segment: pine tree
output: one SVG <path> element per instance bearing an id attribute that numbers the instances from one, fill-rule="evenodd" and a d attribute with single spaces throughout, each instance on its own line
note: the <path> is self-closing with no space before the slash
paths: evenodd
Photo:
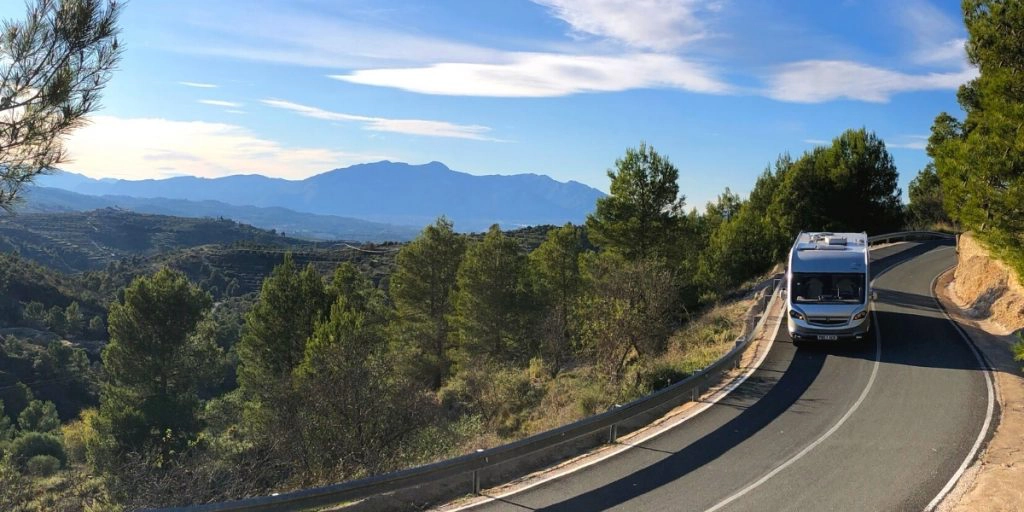
<path id="1" fill-rule="evenodd" d="M 116 24 L 121 9 L 118 3 L 99 0 L 39 0 L 28 8 L 27 19 L 22 22 L 4 22 L 0 39 L 0 115 L 5 121 L 0 126 L 0 208 L 10 211 L 23 185 L 67 159 L 61 138 L 85 122 L 85 116 L 99 108 L 100 94 L 120 58 Z"/>
<path id="2" fill-rule="evenodd" d="M 102 354 L 105 377 L 101 390 L 100 415 L 111 436 L 115 453 L 134 451 L 145 453 L 156 451 L 165 457 L 182 448 L 195 439 L 201 426 L 198 418 L 199 402 L 198 391 L 214 374 L 219 351 L 211 340 L 195 337 L 197 326 L 211 308 L 211 297 L 189 283 L 183 274 L 165 268 L 150 277 L 138 277 L 125 289 L 123 299 L 112 304 L 108 321 L 111 339 Z"/>
<path id="3" fill-rule="evenodd" d="M 679 256 L 679 241 L 685 196 L 679 195 L 678 179 L 679 175 L 678 169 L 666 158 L 657 153 L 654 148 L 641 143 L 640 147 L 627 149 L 625 156 L 615 161 L 616 169 L 607 171 L 611 182 L 609 196 L 598 199 L 595 211 L 587 217 L 586 225 L 590 238 L 603 249 L 616 250 L 632 260 L 654 257 L 671 259 Z"/>
<path id="4" fill-rule="evenodd" d="M 453 297 L 458 269 L 466 250 L 465 238 L 454 232 L 452 223 L 442 216 L 432 225 L 426 227 L 418 237 L 400 250 L 396 258 L 396 268 L 390 280 L 390 294 L 397 310 L 400 327 L 405 337 L 410 338 L 421 364 L 425 367 L 426 378 L 434 389 L 439 388 L 447 377 L 451 363 L 449 340 L 453 333 L 448 319 L 453 311 Z"/>
<path id="5" fill-rule="evenodd" d="M 458 348 L 467 364 L 475 358 L 482 357 L 497 360 L 524 359 L 535 353 L 529 334 L 532 308 L 525 256 L 516 240 L 506 237 L 497 225 L 492 225 L 482 241 L 470 246 L 458 271 L 454 318 L 457 329 Z"/>
<path id="6" fill-rule="evenodd" d="M 542 352 L 554 372 L 558 371 L 571 350 L 571 343 L 573 336 L 572 310 L 581 288 L 581 278 L 578 258 L 583 251 L 583 243 L 581 230 L 570 223 L 560 228 L 551 229 L 543 243 L 529 255 L 529 265 L 535 295 L 544 308 L 540 329 L 543 341 Z"/>

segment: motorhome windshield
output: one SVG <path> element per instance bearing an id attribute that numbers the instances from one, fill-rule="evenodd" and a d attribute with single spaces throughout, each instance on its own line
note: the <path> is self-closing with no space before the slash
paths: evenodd
<path id="1" fill-rule="evenodd" d="M 853 273 L 794 273 L 792 277 L 792 286 L 791 293 L 794 303 L 808 304 L 821 303 L 863 303 L 865 298 L 865 274 Z"/>

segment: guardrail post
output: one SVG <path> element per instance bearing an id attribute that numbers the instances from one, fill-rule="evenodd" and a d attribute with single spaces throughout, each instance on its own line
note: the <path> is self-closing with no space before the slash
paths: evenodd
<path id="1" fill-rule="evenodd" d="M 613 445 L 617 439 L 617 423 L 613 423 L 613 424 L 609 426 L 609 430 L 608 443 Z"/>
<path id="2" fill-rule="evenodd" d="M 481 485 L 479 475 L 479 470 L 475 469 L 472 472 L 472 486 L 474 494 L 479 495 L 481 490 Z"/>

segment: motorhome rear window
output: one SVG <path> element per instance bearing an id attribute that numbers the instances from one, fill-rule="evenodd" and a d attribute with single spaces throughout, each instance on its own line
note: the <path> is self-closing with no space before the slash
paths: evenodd
<path id="1" fill-rule="evenodd" d="M 791 294 L 793 302 L 805 304 L 816 303 L 863 303 L 865 298 L 865 275 L 858 273 L 793 273 Z"/>

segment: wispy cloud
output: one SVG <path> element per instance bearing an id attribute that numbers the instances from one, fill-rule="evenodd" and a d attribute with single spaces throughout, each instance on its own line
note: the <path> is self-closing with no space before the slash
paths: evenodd
<path id="1" fill-rule="evenodd" d="M 927 146 L 929 135 L 905 135 L 893 138 L 894 142 L 886 142 L 887 147 L 892 148 L 919 150 L 925 150 Z"/>
<path id="2" fill-rule="evenodd" d="M 200 103 L 213 106 L 217 106 L 231 108 L 237 108 L 243 106 L 243 103 L 229 101 L 219 100 L 202 99 L 197 101 Z"/>
<path id="3" fill-rule="evenodd" d="M 822 139 L 805 139 L 802 141 L 808 144 L 819 146 L 822 145 L 827 145 L 831 144 L 831 141 L 826 140 Z"/>
<path id="4" fill-rule="evenodd" d="M 223 112 L 234 114 L 239 114 L 239 115 L 248 113 L 246 111 L 235 109 L 227 109 Z"/>
<path id="5" fill-rule="evenodd" d="M 701 64 L 670 55 L 647 53 L 607 56 L 588 56 L 546 53 L 508 53 L 502 63 L 444 63 L 421 67 L 359 70 L 349 74 L 329 76 L 339 80 L 360 84 L 396 88 L 419 93 L 443 95 L 505 97 L 552 97 L 589 92 L 613 92 L 639 88 L 664 87 L 707 93 L 725 93 L 731 90 L 730 86 L 717 78 L 712 70 Z"/>
<path id="6" fill-rule="evenodd" d="M 363 123 L 365 129 L 373 131 L 437 137 L 457 138 L 488 141 L 500 141 L 487 135 L 492 128 L 479 125 L 463 125 L 440 121 L 412 119 L 393 119 L 334 112 L 314 107 L 283 100 L 273 99 L 265 99 L 260 102 L 272 107 L 288 110 L 307 117 L 332 121 L 351 122 Z"/>
<path id="7" fill-rule="evenodd" d="M 773 76 L 768 79 L 768 88 L 764 94 L 777 100 L 803 103 L 816 103 L 840 99 L 847 99 L 880 103 L 886 102 L 895 94 L 913 91 L 954 89 L 977 75 L 977 70 L 972 68 L 951 72 L 937 72 L 922 74 L 910 74 L 848 61 L 810 60 L 785 65 Z"/>
<path id="8" fill-rule="evenodd" d="M 893 4 L 897 12 L 894 18 L 913 39 L 915 47 L 910 56 L 913 62 L 923 65 L 940 65 L 944 64 L 962 67 L 966 65 L 966 53 L 964 47 L 965 40 L 962 36 L 962 25 L 958 20 L 954 20 L 926 0 L 906 0 Z"/>
<path id="9" fill-rule="evenodd" d="M 532 0 L 536 3 L 548 7 L 553 15 L 568 23 L 576 34 L 586 34 L 614 39 L 633 47 L 659 51 L 674 50 L 690 42 L 703 38 L 706 33 L 705 23 L 698 13 L 720 9 L 720 3 L 691 0 Z"/>
<path id="10" fill-rule="evenodd" d="M 175 121 L 159 118 L 125 118 L 110 116 L 94 116 L 91 123 L 73 132 L 67 143 L 70 159 L 67 168 L 94 177 L 117 177 L 133 179 L 156 178 L 177 174 L 184 174 L 207 177 L 254 173 L 291 179 L 301 179 L 339 166 L 388 158 L 384 155 L 359 154 L 325 148 L 287 146 L 273 140 L 263 138 L 238 125 L 197 121 Z"/>
<path id="11" fill-rule="evenodd" d="M 179 81 L 178 84 L 181 85 L 196 88 L 214 88 L 219 87 L 215 84 L 206 83 L 183 81 Z"/>
<path id="12" fill-rule="evenodd" d="M 197 54 L 224 56 L 238 59 L 310 67 L 333 68 L 352 68 L 385 65 L 396 65 L 453 60 L 485 63 L 501 52 L 484 47 L 421 34 L 412 34 L 323 15 L 315 12 L 303 12 L 294 7 L 273 7 L 268 4 L 257 10 L 239 10 L 225 3 L 211 2 L 204 6 L 203 15 L 192 19 L 192 24 L 206 35 L 203 41 L 169 39 L 168 49 Z"/>

